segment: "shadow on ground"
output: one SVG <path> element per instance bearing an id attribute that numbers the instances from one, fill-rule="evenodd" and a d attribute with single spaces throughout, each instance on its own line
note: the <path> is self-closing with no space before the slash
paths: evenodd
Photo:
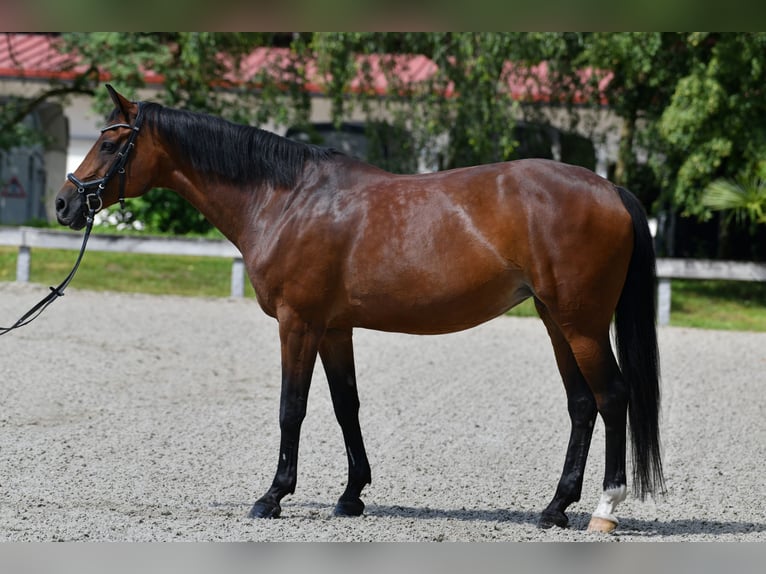
<path id="1" fill-rule="evenodd" d="M 739 535 L 766 532 L 766 524 L 750 522 L 701 520 L 692 518 L 663 521 L 625 518 L 620 520 L 619 532 L 624 535 L 641 536 L 649 538 L 654 537 L 680 535 L 720 535 L 724 534 Z M 473 522 L 492 522 L 537 525 L 539 513 L 530 511 L 519 511 L 507 509 L 440 509 L 427 506 L 421 507 L 394 505 L 368 505 L 364 513 L 371 517 L 381 517 L 459 520 Z M 576 529 L 586 529 L 590 518 L 590 514 L 582 512 L 569 512 L 570 527 Z M 307 508 L 322 508 L 331 509 L 332 505 L 313 502 L 295 505 Z"/>

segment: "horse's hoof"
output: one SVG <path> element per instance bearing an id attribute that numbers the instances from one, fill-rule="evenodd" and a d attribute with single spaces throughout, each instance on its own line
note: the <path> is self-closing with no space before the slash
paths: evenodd
<path id="1" fill-rule="evenodd" d="M 590 521 L 587 530 L 591 532 L 610 533 L 616 529 L 617 525 L 616 521 L 609 520 L 604 518 L 593 516 Z"/>
<path id="2" fill-rule="evenodd" d="M 365 506 L 361 499 L 357 498 L 355 499 L 340 499 L 336 505 L 333 513 L 337 516 L 359 516 L 363 513 Z"/>
<path id="3" fill-rule="evenodd" d="M 248 515 L 249 518 L 278 518 L 281 513 L 281 508 L 279 503 L 275 501 L 263 500 L 258 500 L 251 509 Z"/>
<path id="4" fill-rule="evenodd" d="M 568 528 L 568 517 L 562 512 L 543 511 L 538 522 L 538 527 L 542 529 L 548 529 L 554 526 L 562 528 Z"/>

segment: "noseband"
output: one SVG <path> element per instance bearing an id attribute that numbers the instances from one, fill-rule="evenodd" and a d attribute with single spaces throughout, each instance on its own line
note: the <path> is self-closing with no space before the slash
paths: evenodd
<path id="1" fill-rule="evenodd" d="M 119 199 L 120 205 L 124 210 L 125 176 L 125 168 L 130 153 L 135 146 L 135 142 L 143 121 L 143 102 L 138 102 L 138 110 L 133 126 L 126 123 L 118 123 L 109 125 L 101 129 L 101 133 L 119 128 L 128 128 L 132 130 L 127 141 L 118 153 L 117 157 L 103 177 L 82 182 L 72 173 L 67 174 L 67 179 L 77 187 L 78 193 L 84 195 L 84 201 L 90 217 L 102 209 L 103 205 L 102 194 L 106 186 L 115 174 L 119 175 Z"/>

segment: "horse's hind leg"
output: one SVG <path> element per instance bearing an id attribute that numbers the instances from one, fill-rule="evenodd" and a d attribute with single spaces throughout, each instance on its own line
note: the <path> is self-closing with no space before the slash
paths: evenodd
<path id="1" fill-rule="evenodd" d="M 629 390 L 622 376 L 611 348 L 607 321 L 599 328 L 594 328 L 592 321 L 581 320 L 579 329 L 577 320 L 568 324 L 566 337 L 581 373 L 594 397 L 598 411 L 604 423 L 605 433 L 605 465 L 602 496 L 589 525 L 589 530 L 608 532 L 617 527 L 617 520 L 614 515 L 615 508 L 626 497 L 626 433 Z"/>
<path id="2" fill-rule="evenodd" d="M 592 516 L 588 529 L 597 531 L 610 532 L 617 526 L 617 520 L 613 513 L 617 505 L 626 498 L 626 433 L 629 390 L 623 379 L 609 343 L 608 335 L 599 341 L 584 339 L 573 344 L 578 361 L 595 397 L 599 413 L 604 423 L 605 435 L 605 465 L 602 494 L 598 505 Z"/>
<path id="3" fill-rule="evenodd" d="M 551 338 L 558 367 L 566 390 L 571 427 L 564 468 L 553 499 L 541 515 L 538 524 L 540 528 L 549 528 L 553 526 L 566 527 L 569 523 L 565 513 L 566 507 L 580 499 L 585 467 L 592 436 L 594 424 L 597 413 L 596 402 L 579 368 L 568 342 L 546 308 L 539 300 L 535 299 L 535 304 Z"/>
<path id="4" fill-rule="evenodd" d="M 335 508 L 335 515 L 354 516 L 362 515 L 364 504 L 360 498 L 360 494 L 365 485 L 371 483 L 371 472 L 363 442 L 358 416 L 359 402 L 356 381 L 351 330 L 345 331 L 332 330 L 326 332 L 320 344 L 319 352 L 328 381 L 336 417 L 342 429 L 348 460 L 348 483 Z"/>

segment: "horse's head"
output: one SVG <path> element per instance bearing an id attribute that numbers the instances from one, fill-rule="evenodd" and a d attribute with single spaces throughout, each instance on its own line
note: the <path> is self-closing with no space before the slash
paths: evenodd
<path id="1" fill-rule="evenodd" d="M 147 191 L 156 159 L 149 149 L 143 149 L 136 143 L 143 123 L 142 104 L 129 101 L 107 84 L 107 89 L 116 107 L 108 119 L 108 125 L 101 130 L 101 134 L 80 165 L 74 172 L 67 175 L 67 179 L 56 197 L 55 204 L 58 222 L 77 230 L 84 227 L 88 218 L 101 209 L 129 197 L 136 197 Z M 141 138 L 148 143 L 150 138 Z"/>

